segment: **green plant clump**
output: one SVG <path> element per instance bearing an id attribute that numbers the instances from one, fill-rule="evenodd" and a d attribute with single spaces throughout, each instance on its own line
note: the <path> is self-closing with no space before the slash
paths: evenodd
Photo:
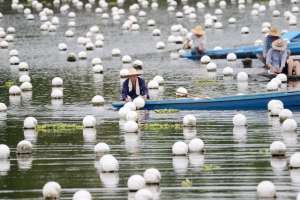
<path id="1" fill-rule="evenodd" d="M 216 170 L 219 170 L 220 168 L 220 166 L 215 165 L 211 164 L 208 164 L 204 165 L 202 169 L 204 173 L 205 172 L 212 172 Z"/>
<path id="2" fill-rule="evenodd" d="M 162 114 L 176 113 L 180 111 L 176 109 L 157 109 L 159 110 L 154 110 L 155 113 Z"/>
<path id="3" fill-rule="evenodd" d="M 78 131 L 83 129 L 83 126 L 78 124 L 70 123 L 55 123 L 51 124 L 38 124 L 37 126 L 37 130 L 39 133 L 52 132 L 71 132 Z"/>
<path id="4" fill-rule="evenodd" d="M 142 129 L 146 131 L 166 131 L 170 130 L 175 131 L 180 131 L 182 129 L 182 125 L 181 124 L 173 123 L 147 123 L 142 125 Z"/>
<path id="5" fill-rule="evenodd" d="M 185 179 L 185 180 L 181 182 L 181 187 L 192 187 L 193 184 L 191 180 L 187 179 Z"/>
<path id="6" fill-rule="evenodd" d="M 7 89 L 8 89 L 15 84 L 14 81 L 8 80 L 6 81 L 5 81 L 3 85 L 0 87 L 3 87 Z"/>

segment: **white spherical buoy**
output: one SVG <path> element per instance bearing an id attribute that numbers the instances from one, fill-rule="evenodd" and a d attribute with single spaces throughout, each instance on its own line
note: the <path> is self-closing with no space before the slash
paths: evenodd
<path id="1" fill-rule="evenodd" d="M 232 76 L 234 72 L 233 73 L 233 69 L 230 67 L 225 67 L 223 70 L 223 75 L 226 76 Z"/>
<path id="2" fill-rule="evenodd" d="M 29 75 L 25 74 L 23 76 L 22 74 L 19 78 L 19 82 L 21 83 L 26 82 L 31 82 L 31 79 Z"/>
<path id="3" fill-rule="evenodd" d="M 273 142 L 270 146 L 270 151 L 272 156 L 285 156 L 287 151 L 286 145 L 282 142 L 280 141 L 277 141 Z"/>
<path id="4" fill-rule="evenodd" d="M 110 154 L 105 154 L 107 155 L 102 156 L 100 160 L 99 159 L 99 164 L 101 172 L 118 172 L 119 170 L 119 165 L 118 161 L 114 156 Z"/>
<path id="5" fill-rule="evenodd" d="M 123 107 L 119 109 L 118 114 L 121 119 L 126 119 L 127 113 L 132 110 L 130 110 L 130 109 L 126 107 Z"/>
<path id="6" fill-rule="evenodd" d="M 120 78 L 126 78 L 129 74 L 129 70 L 127 69 L 123 69 L 121 70 L 120 71 Z"/>
<path id="7" fill-rule="evenodd" d="M 20 62 L 20 60 L 18 56 L 13 56 L 9 58 L 9 63 L 12 65 L 18 65 Z"/>
<path id="8" fill-rule="evenodd" d="M 211 62 L 207 64 L 206 68 L 208 72 L 212 72 L 217 70 L 217 65 L 213 62 Z"/>
<path id="9" fill-rule="evenodd" d="M 93 58 L 91 62 L 92 66 L 99 65 L 103 64 L 102 63 L 102 60 L 99 58 Z"/>
<path id="10" fill-rule="evenodd" d="M 204 148 L 205 144 L 204 143 L 201 139 L 197 138 L 195 138 L 191 140 L 188 145 L 189 151 L 190 152 L 196 152 L 201 153 L 199 152 L 204 152 Z"/>
<path id="11" fill-rule="evenodd" d="M 228 19 L 228 23 L 231 24 L 235 24 L 237 20 L 235 19 L 237 18 L 232 17 Z"/>
<path id="12" fill-rule="evenodd" d="M 136 111 L 136 105 L 132 102 L 128 102 L 124 104 L 124 107 L 130 108 L 129 109 L 134 111 L 135 109 Z"/>
<path id="13" fill-rule="evenodd" d="M 54 99 L 62 99 L 63 97 L 63 90 L 59 89 L 53 89 L 51 93 L 51 98 Z"/>
<path id="14" fill-rule="evenodd" d="M 30 142 L 26 140 L 24 140 L 20 141 L 17 145 L 17 147 L 16 150 L 17 154 L 31 154 L 32 152 L 32 146 L 31 142 Z"/>
<path id="15" fill-rule="evenodd" d="M 154 29 L 152 32 L 152 36 L 160 36 L 161 35 L 161 31 L 158 29 Z"/>
<path id="16" fill-rule="evenodd" d="M 207 64 L 211 62 L 211 58 L 209 56 L 205 55 L 203 56 L 202 56 L 200 61 L 202 65 L 203 64 Z"/>
<path id="17" fill-rule="evenodd" d="M 0 103 L 0 114 L 2 112 L 6 112 L 7 111 L 7 107 L 4 103 Z"/>
<path id="18" fill-rule="evenodd" d="M 282 73 L 280 74 L 279 74 L 275 77 L 279 79 L 280 79 L 282 83 L 286 83 L 287 81 L 287 75 Z"/>
<path id="19" fill-rule="evenodd" d="M 124 127 L 123 127 L 125 131 L 126 132 L 130 133 L 134 133 L 138 131 L 138 124 L 134 121 L 127 121 L 124 125 Z"/>
<path id="20" fill-rule="evenodd" d="M 279 87 L 278 83 L 275 81 L 272 81 L 268 82 L 266 87 L 268 91 L 277 91 Z"/>
<path id="21" fill-rule="evenodd" d="M 293 114 L 292 111 L 291 111 L 288 109 L 282 109 L 279 114 L 280 121 L 282 122 L 286 120 L 286 119 L 290 119 L 293 118 Z"/>
<path id="22" fill-rule="evenodd" d="M 33 117 L 26 117 L 24 120 L 23 124 L 23 128 L 26 129 L 35 129 L 38 123 L 36 119 Z"/>
<path id="23" fill-rule="evenodd" d="M 87 57 L 87 52 L 83 51 L 80 51 L 78 54 L 78 58 L 81 60 L 85 60 Z"/>
<path id="24" fill-rule="evenodd" d="M 32 91 L 32 84 L 29 82 L 23 82 L 20 87 L 21 90 L 24 91 Z"/>
<path id="25" fill-rule="evenodd" d="M 93 66 L 92 71 L 95 73 L 101 73 L 99 74 L 103 73 L 103 66 L 101 64 L 97 64 Z"/>
<path id="26" fill-rule="evenodd" d="M 63 82 L 62 78 L 58 77 L 56 77 L 52 79 L 52 87 L 62 87 L 63 86 Z"/>
<path id="27" fill-rule="evenodd" d="M 268 181 L 263 181 L 259 183 L 257 187 L 257 193 L 258 197 L 263 198 L 272 198 L 276 197 L 276 190 L 275 186 L 272 182 Z"/>
<path id="28" fill-rule="evenodd" d="M 122 62 L 125 63 L 131 63 L 132 62 L 132 58 L 128 55 L 126 55 L 122 57 Z"/>
<path id="29" fill-rule="evenodd" d="M 270 111 L 275 108 L 278 108 L 283 109 L 284 107 L 283 103 L 281 102 L 283 101 L 277 100 L 271 100 L 268 102 L 268 106 L 266 107 L 268 107 L 268 111 Z"/>
<path id="30" fill-rule="evenodd" d="M 143 176 L 139 175 L 133 175 L 131 176 L 130 176 L 127 182 L 127 186 L 129 191 L 131 192 L 135 192 L 145 187 L 145 180 Z"/>
<path id="31" fill-rule="evenodd" d="M 146 188 L 143 188 L 139 190 L 135 193 L 134 198 L 136 200 L 152 200 L 156 199 L 154 195 L 150 190 Z"/>
<path id="32" fill-rule="evenodd" d="M 292 154 L 289 161 L 289 164 L 291 168 L 300 168 L 300 154 L 299 152 L 295 152 L 297 153 Z"/>
<path id="33" fill-rule="evenodd" d="M 136 111 L 129 111 L 126 116 L 126 120 L 129 121 L 136 121 L 134 122 L 138 121 L 138 115 Z"/>
<path id="34" fill-rule="evenodd" d="M 105 154 L 110 152 L 110 148 L 109 145 L 108 145 L 105 143 L 98 143 L 98 144 L 94 146 L 94 152 L 97 154 Z"/>
<path id="35" fill-rule="evenodd" d="M 179 142 L 174 143 L 172 147 L 172 154 L 178 156 L 183 156 L 187 155 L 188 151 L 188 145 L 185 143 L 181 141 L 177 141 Z"/>
<path id="36" fill-rule="evenodd" d="M 93 97 L 91 103 L 92 101 L 92 104 L 96 106 L 101 105 L 103 105 L 105 102 L 104 98 L 100 95 L 97 95 Z"/>
<path id="37" fill-rule="evenodd" d="M 10 87 L 9 90 L 9 95 L 16 96 L 21 94 L 21 90 L 18 86 L 14 85 Z"/>
<path id="38" fill-rule="evenodd" d="M 3 159 L 8 159 L 10 156 L 10 150 L 8 146 L 4 144 L 0 144 L 0 160 Z"/>
<path id="39" fill-rule="evenodd" d="M 74 194 L 72 198 L 72 200 L 92 200 L 92 196 L 91 196 L 90 192 L 89 192 L 86 190 L 80 190 L 75 193 Z"/>
<path id="40" fill-rule="evenodd" d="M 179 87 L 176 91 L 176 96 L 179 97 L 187 97 L 188 95 L 188 93 L 187 89 L 186 89 L 183 87 Z"/>
<path id="41" fill-rule="evenodd" d="M 240 82 L 244 82 L 248 81 L 248 74 L 245 72 L 239 72 L 237 76 L 237 81 Z"/>
<path id="42" fill-rule="evenodd" d="M 112 53 L 111 51 L 112 56 L 117 57 L 121 55 L 121 53 L 120 49 L 116 48 L 112 49 Z"/>
<path id="43" fill-rule="evenodd" d="M 245 115 L 241 114 L 237 114 L 233 117 L 233 121 L 232 119 L 234 126 L 246 126 L 247 124 L 247 117 L 246 119 Z"/>
<path id="44" fill-rule="evenodd" d="M 67 49 L 67 45 L 64 43 L 59 43 L 58 47 L 59 51 L 66 51 Z"/>
<path id="45" fill-rule="evenodd" d="M 165 49 L 165 45 L 166 46 L 164 42 L 160 41 L 158 43 L 157 41 L 156 48 L 159 49 Z"/>
<path id="46" fill-rule="evenodd" d="M 282 126 L 282 130 L 285 132 L 292 132 L 296 131 L 297 127 L 297 122 L 293 119 L 287 119 L 283 122 Z"/>
<path id="47" fill-rule="evenodd" d="M 230 53 L 228 54 L 227 55 L 227 61 L 236 61 L 237 59 L 237 55 L 234 53 Z"/>
<path id="48" fill-rule="evenodd" d="M 146 184 L 159 184 L 161 179 L 161 173 L 159 172 L 160 171 L 154 168 L 150 168 L 146 170 L 143 175 L 145 180 Z"/>
<path id="49" fill-rule="evenodd" d="M 133 102 L 135 105 L 137 109 L 141 109 L 144 108 L 145 104 L 145 102 L 144 98 L 143 98 L 139 96 L 140 97 L 135 98 L 133 101 Z"/>
<path id="50" fill-rule="evenodd" d="M 241 34 L 249 34 L 250 33 L 250 29 L 247 27 L 242 27 L 241 30 Z"/>
<path id="51" fill-rule="evenodd" d="M 158 89 L 159 87 L 158 81 L 157 83 L 155 80 L 150 80 L 152 81 L 149 81 L 147 85 L 149 89 Z"/>
<path id="52" fill-rule="evenodd" d="M 42 191 L 44 199 L 58 199 L 60 198 L 61 188 L 61 187 L 57 182 L 51 181 L 49 182 L 48 182 L 43 186 L 43 190 Z"/>
<path id="53" fill-rule="evenodd" d="M 159 85 L 164 83 L 164 78 L 161 76 L 157 75 L 153 78 L 154 82 L 155 80 Z"/>
<path id="54" fill-rule="evenodd" d="M 86 128 L 95 128 L 96 124 L 96 119 L 95 117 L 91 115 L 86 115 L 88 116 L 85 116 L 82 123 L 83 123 L 83 127 Z"/>
<path id="55" fill-rule="evenodd" d="M 25 62 L 20 62 L 18 66 L 19 67 L 19 71 L 28 71 L 29 67 L 29 65 Z"/>
<path id="56" fill-rule="evenodd" d="M 196 117 L 194 115 L 190 114 L 186 115 L 185 115 L 183 119 L 183 125 L 186 126 L 196 126 Z"/>

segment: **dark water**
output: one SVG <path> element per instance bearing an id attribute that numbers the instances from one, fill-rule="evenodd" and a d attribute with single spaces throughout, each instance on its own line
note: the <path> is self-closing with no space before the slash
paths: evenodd
<path id="1" fill-rule="evenodd" d="M 294 199 L 300 190 L 300 176 L 288 170 L 286 165 L 287 159 L 280 160 L 272 159 L 268 152 L 269 145 L 276 140 L 283 140 L 288 147 L 288 154 L 299 151 L 298 134 L 281 134 L 279 120 L 269 118 L 267 111 L 252 111 L 242 112 L 247 116 L 249 123 L 247 130 L 233 130 L 231 119 L 238 111 L 183 111 L 172 114 L 158 114 L 154 112 L 140 111 L 141 117 L 140 123 L 181 123 L 183 116 L 192 113 L 197 117 L 197 126 L 195 130 L 171 129 L 146 130 L 142 128 L 138 134 L 130 134 L 120 131 L 117 112 L 112 110 L 110 104 L 119 98 L 119 70 L 123 67 L 119 58 L 111 58 L 110 53 L 113 48 L 120 48 L 123 55 L 127 54 L 144 62 L 144 77 L 148 81 L 156 75 L 162 75 L 165 80 L 164 89 L 162 97 L 174 97 L 175 89 L 184 85 L 192 94 L 206 94 L 212 96 L 266 91 L 266 80 L 254 74 L 261 71 L 259 62 L 255 60 L 253 69 L 243 69 L 240 61 L 228 63 L 224 60 L 217 60 L 218 70 L 216 74 L 207 74 L 205 67 L 196 62 L 180 59 L 170 59 L 170 51 L 178 47 L 168 44 L 168 49 L 161 51 L 155 49 L 156 42 L 161 40 L 167 42 L 171 24 L 180 23 L 189 28 L 204 21 L 202 14 L 215 11 L 212 7 L 204 11 L 197 11 L 199 18 L 197 22 L 186 19 L 178 20 L 163 8 L 156 10 L 147 9 L 147 18 L 138 20 L 142 30 L 135 33 L 120 31 L 124 17 L 119 25 L 109 20 L 101 20 L 101 17 L 89 12 L 77 12 L 75 33 L 76 37 L 70 39 L 63 36 L 67 28 L 68 17 L 57 13 L 61 21 L 56 33 L 41 33 L 37 13 L 35 21 L 26 21 L 23 16 L 7 9 L 7 4 L 3 2 L 1 12 L 8 13 L 0 22 L 2 27 L 14 26 L 17 30 L 15 43 L 11 44 L 9 49 L 18 48 L 21 61 L 26 61 L 30 66 L 29 72 L 33 86 L 32 93 L 23 94 L 21 100 L 8 98 L 8 88 L 0 87 L 0 101 L 9 105 L 7 119 L 0 120 L 0 142 L 8 145 L 12 151 L 10 161 L 0 161 L 0 199 L 42 199 L 42 186 L 48 181 L 57 181 L 63 188 L 62 199 L 70 199 L 75 191 L 83 188 L 89 190 L 95 199 L 134 199 L 127 191 L 127 178 L 134 174 L 142 174 L 145 169 L 154 167 L 160 170 L 162 177 L 160 189 L 154 188 L 160 195 L 160 199 L 256 199 L 256 185 L 263 180 L 271 180 L 276 185 L 279 199 Z M 252 5 L 248 3 L 245 12 L 238 11 L 237 5 L 229 5 L 221 19 L 224 25 L 224 30 L 206 30 L 208 47 L 221 46 L 225 47 L 251 43 L 256 39 L 262 39 L 261 23 L 267 21 L 274 23 L 283 29 L 296 30 L 300 27 L 289 27 L 282 17 L 276 19 L 271 17 L 270 11 L 255 18 L 249 15 Z M 84 49 L 76 44 L 77 37 L 84 35 L 90 26 L 97 24 L 105 37 L 104 47 L 88 53 L 88 60 L 71 63 L 66 62 L 66 54 L 57 50 L 58 43 L 63 42 L 68 44 L 69 51 L 78 52 Z M 93 114 L 97 119 L 97 128 L 93 130 L 78 130 L 67 132 L 47 132 L 39 133 L 22 130 L 23 119 L 28 116 L 36 117 L 39 123 L 68 122 L 80 124 L 84 116 Z M 110 145 L 112 154 L 120 161 L 120 171 L 116 174 L 102 174 L 98 172 L 93 147 L 99 142 L 104 142 Z M 171 148 L 173 143 L 180 140 L 190 140 L 195 134 L 206 143 L 206 151 L 204 155 L 192 154 L 186 157 L 172 157 Z M 17 67 L 9 65 L 8 50 L 0 49 L 0 79 L 4 81 L 10 80 L 18 83 L 19 72 Z M 234 79 L 224 80 L 220 78 L 222 69 L 228 65 L 232 66 L 235 72 L 246 71 L 252 74 L 248 86 L 238 85 Z M 51 79 L 59 75 L 64 81 L 64 103 L 51 101 Z M 32 141 L 34 145 L 32 157 L 16 157 L 15 150 L 17 143 L 25 138 Z M 94 74 L 90 63 L 93 57 L 102 57 L 104 70 L 104 75 Z M 152 31 L 147 28 L 146 21 L 150 18 L 156 19 L 157 26 L 162 32 L 162 36 L 158 39 L 151 36 Z M 90 102 L 93 96 L 98 94 L 104 96 L 106 103 L 103 107 L 93 107 Z M 238 18 L 238 24 L 231 26 L 227 25 L 227 19 L 230 15 Z M 247 25 L 252 32 L 247 36 L 240 35 L 240 28 Z M 192 187 L 182 188 L 180 183 L 186 179 L 192 180 Z M 282 12 L 292 7 L 287 3 L 276 6 Z M 294 89 L 299 85 L 296 81 L 280 90 Z M 299 121 L 300 113 L 294 110 L 295 119 Z"/>

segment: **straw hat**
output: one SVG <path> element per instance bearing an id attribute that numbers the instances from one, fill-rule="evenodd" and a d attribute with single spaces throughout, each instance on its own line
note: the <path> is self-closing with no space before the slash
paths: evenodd
<path id="1" fill-rule="evenodd" d="M 279 31 L 276 27 L 271 27 L 269 33 L 269 35 L 274 36 L 275 36 L 279 37 L 281 35 Z"/>
<path id="2" fill-rule="evenodd" d="M 193 33 L 200 36 L 204 35 L 205 33 L 201 26 L 199 25 L 197 26 L 192 29 L 192 33 Z"/>
<path id="3" fill-rule="evenodd" d="M 284 40 L 280 39 L 276 40 L 272 43 L 272 48 L 279 51 L 283 51 L 287 48 L 287 44 Z"/>
<path id="4" fill-rule="evenodd" d="M 128 69 L 128 73 L 129 72 L 127 76 L 129 77 L 130 76 L 137 76 L 141 74 L 139 73 L 138 72 L 135 68 L 131 67 Z"/>

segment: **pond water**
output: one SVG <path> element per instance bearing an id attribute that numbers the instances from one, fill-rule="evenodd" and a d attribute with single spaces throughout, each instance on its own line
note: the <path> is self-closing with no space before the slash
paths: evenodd
<path id="1" fill-rule="evenodd" d="M 276 118 L 270 118 L 267 111 L 242 111 L 247 117 L 249 126 L 245 129 L 233 129 L 232 118 L 238 111 L 183 111 L 167 114 L 160 114 L 153 111 L 139 111 L 141 128 L 138 134 L 132 134 L 121 132 L 118 113 L 111 108 L 111 102 L 119 100 L 120 86 L 119 72 L 122 67 L 120 58 L 111 58 L 111 49 L 120 48 L 123 55 L 127 54 L 144 62 L 144 76 L 147 82 L 157 75 L 162 75 L 166 81 L 159 93 L 160 98 L 174 97 L 176 89 L 181 86 L 187 88 L 189 92 L 196 95 L 201 94 L 215 96 L 266 91 L 267 79 L 255 75 L 262 72 L 260 63 L 254 59 L 253 68 L 244 69 L 240 60 L 230 64 L 225 60 L 216 60 L 218 67 L 217 73 L 209 73 L 197 62 L 184 59 L 172 59 L 169 54 L 179 47 L 167 43 L 167 38 L 170 33 L 170 25 L 180 23 L 189 29 L 204 21 L 204 13 L 214 13 L 215 7 L 209 7 L 204 11 L 197 11 L 198 17 L 197 22 L 186 19 L 175 19 L 175 13 L 166 12 L 166 6 L 162 5 L 158 10 L 145 9 L 148 17 L 139 19 L 141 30 L 137 32 L 124 32 L 120 28 L 127 14 L 117 23 L 110 20 L 105 20 L 91 12 L 80 11 L 76 13 L 75 38 L 65 38 L 64 34 L 67 29 L 68 17 L 57 12 L 54 14 L 61 19 L 56 33 L 42 33 L 39 28 L 41 23 L 36 12 L 34 21 L 25 20 L 24 15 L 11 10 L 8 2 L 1 4 L 0 10 L 4 15 L 0 22 L 2 27 L 14 26 L 17 31 L 15 35 L 16 40 L 8 49 L 0 49 L 0 79 L 3 83 L 8 80 L 18 83 L 19 72 L 18 67 L 9 65 L 9 50 L 15 48 L 19 51 L 21 61 L 26 61 L 30 67 L 29 74 L 32 80 L 33 92 L 22 93 L 22 99 L 10 98 L 6 87 L 0 86 L 0 101 L 10 106 L 6 118 L 0 118 L 0 143 L 7 144 L 11 150 L 10 161 L 0 161 L 0 199 L 42 199 L 42 186 L 49 181 L 57 181 L 63 187 L 61 199 L 71 199 L 74 192 L 80 189 L 86 189 L 91 192 L 94 199 L 133 199 L 133 194 L 127 192 L 127 178 L 134 174 L 141 174 L 148 168 L 154 167 L 160 170 L 162 177 L 160 188 L 152 186 L 152 190 L 164 200 L 177 199 L 256 199 L 256 186 L 260 181 L 271 180 L 276 185 L 279 199 L 286 200 L 295 198 L 300 189 L 300 172 L 288 170 L 287 159 L 271 159 L 268 149 L 272 141 L 283 140 L 288 148 L 288 155 L 300 150 L 297 133 L 285 134 L 280 131 L 280 121 Z M 283 29 L 298 30 L 299 26 L 288 26 L 283 17 L 271 18 L 270 9 L 256 17 L 250 15 L 252 3 L 248 3 L 244 11 L 237 9 L 237 5 L 230 3 L 220 18 L 225 28 L 221 30 L 206 29 L 208 49 L 217 46 L 227 47 L 253 43 L 257 39 L 264 39 L 261 30 L 261 23 L 268 21 Z M 85 50 L 76 43 L 78 36 L 83 36 L 91 25 L 98 25 L 105 38 L 104 47 L 88 52 L 88 60 L 66 63 L 66 52 L 58 52 L 57 45 L 61 42 L 68 44 L 68 52 L 77 52 Z M 23 120 L 28 116 L 33 116 L 42 124 L 60 122 L 81 124 L 82 120 L 85 115 L 94 115 L 97 119 L 97 128 L 71 131 L 41 132 L 23 130 Z M 120 173 L 104 174 L 99 172 L 96 158 L 93 149 L 98 142 L 104 142 L 110 145 L 112 154 L 117 158 L 120 164 Z M 188 141 L 196 135 L 205 142 L 206 150 L 204 154 L 190 154 L 186 157 L 173 157 L 171 150 L 173 143 L 180 140 Z M 187 114 L 194 114 L 197 118 L 197 128 L 188 129 L 173 125 L 148 129 L 144 124 L 170 123 L 181 124 L 183 116 Z M 251 75 L 247 85 L 239 85 L 234 78 L 223 79 L 221 73 L 225 66 L 232 66 L 235 72 L 246 71 Z M 52 77 L 60 76 L 64 81 L 64 101 L 54 101 L 50 99 Z M 16 155 L 16 144 L 25 138 L 34 143 L 32 156 L 21 157 Z M 90 61 L 95 57 L 99 57 L 103 60 L 104 74 L 93 74 Z M 155 39 L 151 34 L 152 30 L 147 27 L 146 20 L 153 18 L 163 35 Z M 90 102 L 94 95 L 103 95 L 106 101 L 103 107 L 93 107 Z M 292 4 L 283 1 L 275 7 L 282 12 L 291 8 Z M 166 50 L 158 51 L 155 47 L 157 41 L 164 41 L 168 46 Z M 290 82 L 279 90 L 297 89 L 300 83 Z M 250 29 L 250 35 L 240 35 L 240 28 L 247 25 Z M 237 17 L 237 25 L 227 25 L 227 19 L 231 16 Z M 192 182 L 192 187 L 182 187 L 181 182 L 188 179 Z M 300 121 L 300 113 L 293 110 L 296 121 Z"/>

